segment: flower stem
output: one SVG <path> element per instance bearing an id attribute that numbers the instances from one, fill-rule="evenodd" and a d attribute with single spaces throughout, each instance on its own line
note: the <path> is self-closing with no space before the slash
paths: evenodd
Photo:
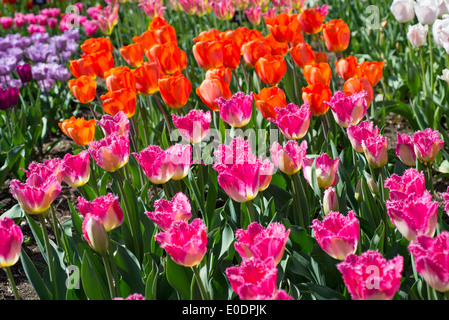
<path id="1" fill-rule="evenodd" d="M 50 281 L 52 285 L 53 295 L 53 299 L 57 299 L 58 295 L 57 294 L 56 280 L 52 253 L 48 235 L 46 228 L 43 214 L 39 214 L 39 219 L 41 226 L 44 238 L 49 269 L 50 279 Z"/>
<path id="2" fill-rule="evenodd" d="M 249 223 L 251 223 L 255 221 L 255 217 L 253 204 L 251 200 L 246 202 L 245 203 L 248 213 L 249 221 Z"/>
<path id="3" fill-rule="evenodd" d="M 304 194 L 304 190 L 302 184 L 300 180 L 299 173 L 292 175 L 292 177 L 294 188 L 294 197 L 298 213 L 298 221 L 300 226 L 304 228 L 306 228 L 306 222 L 308 225 L 308 221 L 306 214 L 305 216 L 302 207 L 300 197 L 300 193 Z M 308 215 L 308 210 L 306 212 Z"/>
<path id="4" fill-rule="evenodd" d="M 196 279 L 198 283 L 199 288 L 201 292 L 202 298 L 204 300 L 210 300 L 209 294 L 208 293 L 204 285 L 199 273 L 198 266 L 196 265 L 191 267 L 195 275 Z"/>
<path id="5" fill-rule="evenodd" d="M 104 254 L 103 252 L 102 257 L 103 261 L 107 277 L 109 289 L 111 297 L 111 299 L 114 299 L 116 297 L 115 293 L 115 289 L 113 279 L 111 270 L 108 259 L 105 252 Z"/>
<path id="6" fill-rule="evenodd" d="M 432 168 L 431 164 L 429 164 L 426 166 L 427 172 L 427 182 L 428 186 L 430 189 L 432 196 L 434 196 L 434 187 L 433 183 Z"/>
<path id="7" fill-rule="evenodd" d="M 10 267 L 5 267 L 5 270 L 8 276 L 13 292 L 16 300 L 21 300 L 20 296 L 17 289 Z"/>

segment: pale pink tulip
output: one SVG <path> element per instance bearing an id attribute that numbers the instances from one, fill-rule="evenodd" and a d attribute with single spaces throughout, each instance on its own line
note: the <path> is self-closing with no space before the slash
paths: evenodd
<path id="1" fill-rule="evenodd" d="M 88 150 L 84 150 L 79 153 L 75 155 L 69 154 L 65 154 L 63 161 L 64 174 L 62 180 L 70 186 L 74 188 L 80 187 L 87 183 L 90 177 L 90 156 Z"/>
<path id="2" fill-rule="evenodd" d="M 315 161 L 315 170 L 317 181 L 319 188 L 326 189 L 334 186 L 338 183 L 339 179 L 338 172 L 338 167 L 340 160 L 339 158 L 333 159 L 327 154 L 323 153 L 315 159 L 303 158 L 303 171 L 304 177 L 312 186 L 312 180 L 311 182 L 312 174 L 312 166 Z"/>
<path id="3" fill-rule="evenodd" d="M 339 211 L 339 203 L 338 196 L 334 188 L 332 187 L 328 187 L 330 188 L 325 189 L 323 197 L 323 213 L 326 215 L 333 211 Z"/>
<path id="4" fill-rule="evenodd" d="M 84 218 L 82 226 L 83 237 L 88 243 L 91 248 L 98 253 L 103 254 L 106 252 L 109 246 L 109 236 L 100 218 L 97 216 L 88 213 Z"/>
<path id="5" fill-rule="evenodd" d="M 378 126 L 374 127 L 372 122 L 363 121 L 356 125 L 349 125 L 347 129 L 347 134 L 351 144 L 355 151 L 359 153 L 363 153 L 363 144 L 362 146 L 363 141 L 371 137 L 378 135 L 379 131 Z"/>
<path id="6" fill-rule="evenodd" d="M 411 137 L 408 135 L 404 133 L 404 134 L 397 133 L 397 145 L 395 150 L 398 157 L 401 162 L 408 166 L 415 166 L 416 164 L 416 157 L 414 149 L 414 145 Z"/>

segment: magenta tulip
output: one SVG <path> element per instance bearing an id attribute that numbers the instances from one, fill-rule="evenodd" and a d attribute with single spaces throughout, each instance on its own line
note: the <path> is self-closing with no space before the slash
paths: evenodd
<path id="1" fill-rule="evenodd" d="M 157 145 L 150 145 L 139 153 L 132 153 L 135 157 L 142 168 L 145 174 L 153 184 L 163 184 L 170 180 L 174 176 L 175 170 L 173 163 L 171 162 L 169 154 Z"/>
<path id="2" fill-rule="evenodd" d="M 426 191 L 424 172 L 419 172 L 414 168 L 407 169 L 400 177 L 398 174 L 393 174 L 385 180 L 385 188 L 389 189 L 389 196 L 390 200 L 406 200 L 410 194 L 415 194 L 418 196 L 424 196 Z"/>
<path id="3" fill-rule="evenodd" d="M 0 219 L 0 268 L 9 267 L 14 265 L 18 261 L 20 256 L 23 239 L 23 234 L 19 226 L 15 224 L 13 220 L 6 216 Z"/>
<path id="4" fill-rule="evenodd" d="M 216 100 L 218 104 L 221 119 L 230 125 L 230 126 L 238 128 L 243 127 L 248 124 L 251 119 L 252 112 L 253 106 L 253 96 L 252 91 L 248 96 L 242 92 L 238 92 L 233 95 L 228 100 L 221 97 Z"/>
<path id="5" fill-rule="evenodd" d="M 388 153 L 387 138 L 380 134 L 373 137 L 368 138 L 362 141 L 362 145 L 365 156 L 370 166 L 375 167 L 373 168 L 378 168 L 382 167 L 386 165 L 388 161 Z"/>
<path id="6" fill-rule="evenodd" d="M 62 180 L 70 186 L 74 188 L 80 187 L 87 183 L 90 177 L 90 153 L 86 150 L 82 150 L 79 154 L 75 155 L 67 154 L 64 157 L 63 162 L 64 174 Z"/>
<path id="7" fill-rule="evenodd" d="M 128 136 L 129 132 L 129 119 L 127 115 L 123 111 L 119 111 L 115 116 L 107 115 L 109 114 L 104 114 L 100 120 L 96 122 L 103 130 L 104 134 L 107 136 L 115 132 L 122 136 Z"/>
<path id="8" fill-rule="evenodd" d="M 37 174 L 44 180 L 48 178 L 49 176 L 54 175 L 57 177 L 58 182 L 61 182 L 65 173 L 64 172 L 64 167 L 63 160 L 59 158 L 55 158 L 44 161 L 43 163 L 31 162 L 28 166 L 28 170 L 24 170 L 28 178 L 31 174 Z"/>
<path id="9" fill-rule="evenodd" d="M 439 132 L 428 128 L 423 131 L 418 131 L 414 133 L 413 140 L 416 157 L 425 165 L 433 163 L 442 147 L 444 142 L 439 137 Z"/>
<path id="10" fill-rule="evenodd" d="M 315 161 L 315 170 L 317 181 L 319 188 L 326 189 L 334 186 L 338 183 L 339 179 L 338 173 L 337 173 L 340 160 L 339 158 L 333 160 L 328 154 L 324 153 L 319 156 L 315 159 L 303 158 L 303 171 L 304 177 L 312 186 L 312 180 L 311 182 L 312 174 L 312 166 Z"/>
<path id="11" fill-rule="evenodd" d="M 123 211 L 119 204 L 118 197 L 110 193 L 106 194 L 108 195 L 98 197 L 91 202 L 82 197 L 78 197 L 78 208 L 81 214 L 85 217 L 89 214 L 99 218 L 105 228 L 106 232 L 108 232 L 118 227 L 123 223 L 124 215 Z"/>
<path id="12" fill-rule="evenodd" d="M 355 151 L 359 153 L 364 153 L 362 145 L 363 141 L 371 137 L 378 135 L 379 131 L 378 126 L 374 127 L 372 122 L 363 121 L 356 125 L 349 125 L 347 129 L 347 134 L 351 144 Z"/>
<path id="13" fill-rule="evenodd" d="M 268 120 L 276 124 L 286 138 L 290 140 L 297 140 L 303 138 L 306 134 L 309 128 L 311 116 L 311 112 L 310 107 L 306 104 L 302 105 L 301 108 L 290 102 L 285 108 L 275 108 L 276 115 L 276 119 L 270 118 Z"/>
<path id="14" fill-rule="evenodd" d="M 99 217 L 88 213 L 84 218 L 82 226 L 83 236 L 88 243 L 92 249 L 98 253 L 103 254 L 107 251 L 109 244 L 109 237 L 101 220 Z"/>
<path id="15" fill-rule="evenodd" d="M 144 212 L 154 223 L 160 227 L 162 231 L 166 231 L 170 228 L 174 221 L 182 220 L 187 221 L 192 218 L 191 206 L 187 196 L 180 192 L 173 197 L 171 201 L 164 199 L 159 199 L 154 202 L 155 211 L 151 212 Z"/>
<path id="16" fill-rule="evenodd" d="M 92 157 L 100 167 L 109 172 L 114 172 L 121 168 L 128 163 L 130 149 L 129 140 L 129 136 L 122 136 L 115 132 L 105 137 L 99 141 L 93 141 L 89 143 L 88 149 Z"/>
<path id="17" fill-rule="evenodd" d="M 278 142 L 274 142 L 270 150 L 272 160 L 275 166 L 281 170 L 284 174 L 292 175 L 298 172 L 302 167 L 303 163 L 303 159 L 305 158 L 307 150 L 307 142 L 303 141 L 300 146 L 296 140 L 289 140 L 283 148 Z"/>
<path id="18" fill-rule="evenodd" d="M 209 133 L 211 121 L 211 112 L 209 111 L 205 112 L 201 110 L 191 109 L 188 114 L 182 117 L 172 114 L 173 121 L 174 125 L 179 131 L 179 132 L 184 139 L 185 140 L 190 143 L 200 143 L 205 137 Z"/>
<path id="19" fill-rule="evenodd" d="M 367 95 L 367 91 L 361 91 L 353 94 L 349 96 L 344 93 L 340 91 L 336 91 L 328 103 L 327 101 L 323 102 L 328 105 L 332 111 L 334 116 L 335 120 L 341 127 L 346 128 L 350 125 L 357 125 L 365 115 L 367 110 L 367 103 L 365 99 Z"/>
<path id="20" fill-rule="evenodd" d="M 398 157 L 401 162 L 408 166 L 415 166 L 416 164 L 416 155 L 414 149 L 414 144 L 412 139 L 409 135 L 405 134 L 401 134 L 397 133 L 397 145 L 395 150 Z"/>
<path id="21" fill-rule="evenodd" d="M 172 177 L 173 180 L 180 180 L 187 176 L 192 162 L 192 147 L 189 145 L 184 145 L 179 143 L 174 145 L 173 145 L 166 149 L 166 152 L 168 155 L 169 160 L 172 164 L 174 169 L 174 173 Z"/>

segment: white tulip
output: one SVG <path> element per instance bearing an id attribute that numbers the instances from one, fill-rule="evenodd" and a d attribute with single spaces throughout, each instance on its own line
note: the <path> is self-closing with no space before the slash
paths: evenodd
<path id="1" fill-rule="evenodd" d="M 394 1 L 390 7 L 390 9 L 396 20 L 402 23 L 405 23 L 410 21 L 415 17 L 414 6 L 414 2 L 411 0 L 394 0 Z"/>
<path id="2" fill-rule="evenodd" d="M 421 46 L 425 44 L 427 40 L 428 29 L 428 25 L 423 25 L 419 22 L 418 24 L 410 26 L 407 35 L 407 37 L 412 45 L 412 46 L 417 47 Z"/>
<path id="3" fill-rule="evenodd" d="M 442 71 L 442 75 L 437 77 L 442 80 L 443 80 L 449 84 L 449 69 L 445 69 Z"/>
<path id="4" fill-rule="evenodd" d="M 442 0 L 417 0 L 414 5 L 415 13 L 417 17 L 419 22 L 424 25 L 430 25 L 434 23 L 438 17 L 439 15 L 439 8 L 442 2 Z"/>

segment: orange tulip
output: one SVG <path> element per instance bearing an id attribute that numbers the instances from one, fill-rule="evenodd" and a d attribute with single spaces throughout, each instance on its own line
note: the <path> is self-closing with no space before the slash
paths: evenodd
<path id="1" fill-rule="evenodd" d="M 167 22 L 164 18 L 160 17 L 157 17 L 153 18 L 149 26 L 148 30 L 152 32 L 154 35 L 156 39 L 160 44 L 171 43 L 176 43 L 177 45 L 177 37 L 175 28 Z"/>
<path id="2" fill-rule="evenodd" d="M 351 78 L 346 81 L 344 85 L 343 90 L 344 93 L 349 96 L 355 93 L 357 93 L 363 90 L 367 91 L 367 95 L 365 98 L 368 107 L 369 107 L 373 99 L 374 95 L 373 89 L 369 81 L 366 77 L 363 76 L 359 78 Z"/>
<path id="3" fill-rule="evenodd" d="M 200 32 L 197 38 L 193 38 L 194 43 L 201 42 L 213 41 L 217 41 L 220 40 L 221 34 L 222 32 L 214 28 Z"/>
<path id="4" fill-rule="evenodd" d="M 308 34 L 314 34 L 318 33 L 322 30 L 325 17 L 318 9 L 314 8 L 307 8 L 302 10 L 302 11 L 297 17 L 301 30 Z"/>
<path id="5" fill-rule="evenodd" d="M 87 76 L 81 76 L 78 78 L 72 79 L 68 81 L 68 85 L 73 96 L 79 101 L 84 104 L 89 103 L 95 99 L 96 90 L 97 86 L 95 80 Z"/>
<path id="6" fill-rule="evenodd" d="M 280 42 L 276 40 L 272 34 L 269 34 L 265 36 L 263 40 L 271 47 L 271 54 L 276 55 L 280 55 L 285 56 L 288 52 L 289 48 L 288 43 L 284 42 Z"/>
<path id="7" fill-rule="evenodd" d="M 224 52 L 223 47 L 223 43 L 219 41 L 211 41 L 207 42 L 198 42 L 194 44 L 192 49 L 194 58 L 200 67 L 201 68 L 206 70 L 219 67 L 223 64 Z"/>
<path id="8" fill-rule="evenodd" d="M 357 58 L 353 56 L 348 56 L 346 57 L 341 59 L 336 62 L 336 70 L 339 75 L 345 80 L 348 80 L 349 78 L 356 77 L 359 75 L 360 71 L 358 67 L 358 65 Z"/>
<path id="9" fill-rule="evenodd" d="M 173 74 L 177 71 L 182 71 L 186 66 L 186 52 L 180 49 L 176 43 L 167 43 L 163 44 L 158 44 L 154 45 L 149 49 L 144 52 L 149 62 L 156 62 L 164 73 L 169 74 Z"/>
<path id="10" fill-rule="evenodd" d="M 95 126 L 96 122 L 95 119 L 85 120 L 84 117 L 76 118 L 73 116 L 69 119 L 65 119 L 62 123 L 58 123 L 61 130 L 64 134 L 70 138 L 79 146 L 85 146 L 94 140 L 95 134 Z"/>
<path id="11" fill-rule="evenodd" d="M 187 102 L 192 89 L 191 83 L 181 72 L 177 72 L 172 75 L 164 76 L 158 80 L 159 89 L 163 100 L 165 104 L 172 108 L 182 108 Z"/>
<path id="12" fill-rule="evenodd" d="M 108 91 L 110 92 L 126 88 L 135 91 L 136 89 L 136 83 L 134 75 L 131 71 L 128 66 L 120 66 L 118 67 L 112 68 L 104 73 L 104 78 L 106 82 L 106 86 Z"/>
<path id="13" fill-rule="evenodd" d="M 325 114 L 328 110 L 329 106 L 323 102 L 325 101 L 329 101 L 332 96 L 332 93 L 329 86 L 318 83 L 310 85 L 302 89 L 302 95 L 303 101 L 309 105 L 311 112 L 312 116 L 317 116 Z"/>
<path id="14" fill-rule="evenodd" d="M 124 59 L 128 65 L 134 68 L 138 66 L 143 63 L 144 56 L 144 52 L 140 44 L 136 43 L 134 43 L 126 46 L 120 47 L 119 51 L 121 55 Z"/>
<path id="15" fill-rule="evenodd" d="M 265 18 L 265 23 L 268 29 L 277 41 L 282 42 L 290 42 L 294 41 L 300 31 L 299 21 L 298 23 L 297 15 L 289 15 L 285 13 L 279 13 L 276 17 L 272 18 Z"/>
<path id="16" fill-rule="evenodd" d="M 349 44 L 350 36 L 350 30 L 347 24 L 341 19 L 334 19 L 324 24 L 323 29 L 323 36 L 327 49 L 331 52 L 338 53 L 346 50 Z"/>
<path id="17" fill-rule="evenodd" d="M 270 46 L 266 41 L 262 40 L 258 40 L 254 41 L 251 41 L 247 43 L 242 46 L 243 59 L 248 67 L 251 68 L 255 68 L 255 66 L 258 60 L 262 57 L 268 54 L 272 54 L 271 53 L 272 50 Z"/>
<path id="18" fill-rule="evenodd" d="M 206 73 L 205 78 L 208 79 L 218 78 L 220 80 L 226 82 L 229 87 L 232 79 L 232 70 L 223 66 L 220 66 L 222 67 L 211 69 L 209 69 Z"/>
<path id="19" fill-rule="evenodd" d="M 115 116 L 119 111 L 123 111 L 129 119 L 133 116 L 136 110 L 136 94 L 134 90 L 128 88 L 124 88 L 119 90 L 108 92 L 100 97 L 103 103 L 102 106 L 104 111 L 110 115 Z"/>
<path id="20" fill-rule="evenodd" d="M 222 41 L 223 47 L 223 65 L 227 68 L 234 70 L 239 66 L 241 58 L 241 50 L 239 46 L 233 41 L 229 40 L 224 40 Z"/>
<path id="21" fill-rule="evenodd" d="M 132 38 L 134 42 L 135 43 L 140 45 L 144 53 L 147 49 L 148 49 L 155 44 L 159 43 L 158 42 L 153 32 L 148 30 L 144 32 L 139 36 L 135 36 Z"/>
<path id="22" fill-rule="evenodd" d="M 104 38 L 100 37 L 102 38 L 91 38 L 84 41 L 80 46 L 81 50 L 86 54 L 96 53 L 97 52 L 105 50 L 111 52 L 113 51 L 113 46 L 111 40 L 108 38 Z"/>
<path id="23" fill-rule="evenodd" d="M 289 49 L 290 54 L 293 60 L 298 66 L 299 68 L 304 69 L 305 66 L 308 65 L 315 63 L 315 54 L 312 48 L 309 44 L 305 43 L 301 43 L 296 45 L 296 46 Z"/>
<path id="24" fill-rule="evenodd" d="M 100 51 L 89 54 L 89 55 L 92 59 L 93 64 L 96 75 L 101 78 L 104 78 L 104 73 L 115 66 L 114 58 L 113 57 L 112 52 L 104 50 Z M 81 55 L 82 59 L 86 57 L 86 55 Z"/>
<path id="25" fill-rule="evenodd" d="M 331 78 L 332 74 L 332 72 L 331 68 L 328 63 L 313 63 L 315 64 L 310 64 L 305 66 L 302 72 L 306 80 L 309 85 L 312 84 L 322 83 L 324 85 L 330 85 Z"/>
<path id="26" fill-rule="evenodd" d="M 214 77 L 215 78 L 206 78 L 196 90 L 196 93 L 201 99 L 211 110 L 215 111 L 219 111 L 219 107 L 216 99 L 222 97 L 227 100 L 231 98 L 232 94 L 229 88 L 229 85 L 224 81 L 218 78 Z"/>
<path id="27" fill-rule="evenodd" d="M 274 108 L 285 108 L 287 104 L 285 94 L 283 90 L 276 86 L 272 86 L 274 87 L 264 88 L 260 91 L 258 95 L 254 94 L 255 105 L 259 111 L 266 120 L 270 118 L 275 119 L 277 114 Z"/>
<path id="28" fill-rule="evenodd" d="M 145 94 L 149 95 L 153 94 L 159 90 L 158 84 L 158 80 L 164 75 L 162 71 L 156 62 L 145 62 L 139 66 L 135 69 L 131 71 L 134 75 L 136 83 L 136 89 L 138 94 Z"/>
<path id="29" fill-rule="evenodd" d="M 243 48 L 242 47 L 247 41 L 248 43 L 247 34 L 247 28 L 243 27 L 238 27 L 238 28 L 230 30 L 225 31 L 221 33 L 220 38 L 222 40 L 230 40 L 236 43 L 239 48 Z"/>
<path id="30" fill-rule="evenodd" d="M 285 60 L 282 56 L 276 55 L 266 55 L 260 58 L 257 62 L 255 66 L 255 70 L 262 82 L 272 86 L 280 82 L 284 76 L 287 70 L 287 65 Z"/>
<path id="31" fill-rule="evenodd" d="M 323 62 L 328 63 L 328 58 L 326 53 L 324 52 L 315 52 L 315 63 L 321 63 Z"/>
<path id="32" fill-rule="evenodd" d="M 93 62 L 91 56 L 87 55 L 82 58 L 75 60 L 70 60 L 69 69 L 73 76 L 77 78 L 84 75 L 90 77 L 94 79 L 96 78 L 96 75 Z"/>
<path id="33" fill-rule="evenodd" d="M 361 74 L 367 78 L 369 82 L 372 87 L 376 86 L 380 80 L 383 74 L 383 68 L 385 63 L 384 61 L 380 62 L 374 61 L 372 62 L 366 61 L 359 64 L 359 67 L 361 71 Z"/>

